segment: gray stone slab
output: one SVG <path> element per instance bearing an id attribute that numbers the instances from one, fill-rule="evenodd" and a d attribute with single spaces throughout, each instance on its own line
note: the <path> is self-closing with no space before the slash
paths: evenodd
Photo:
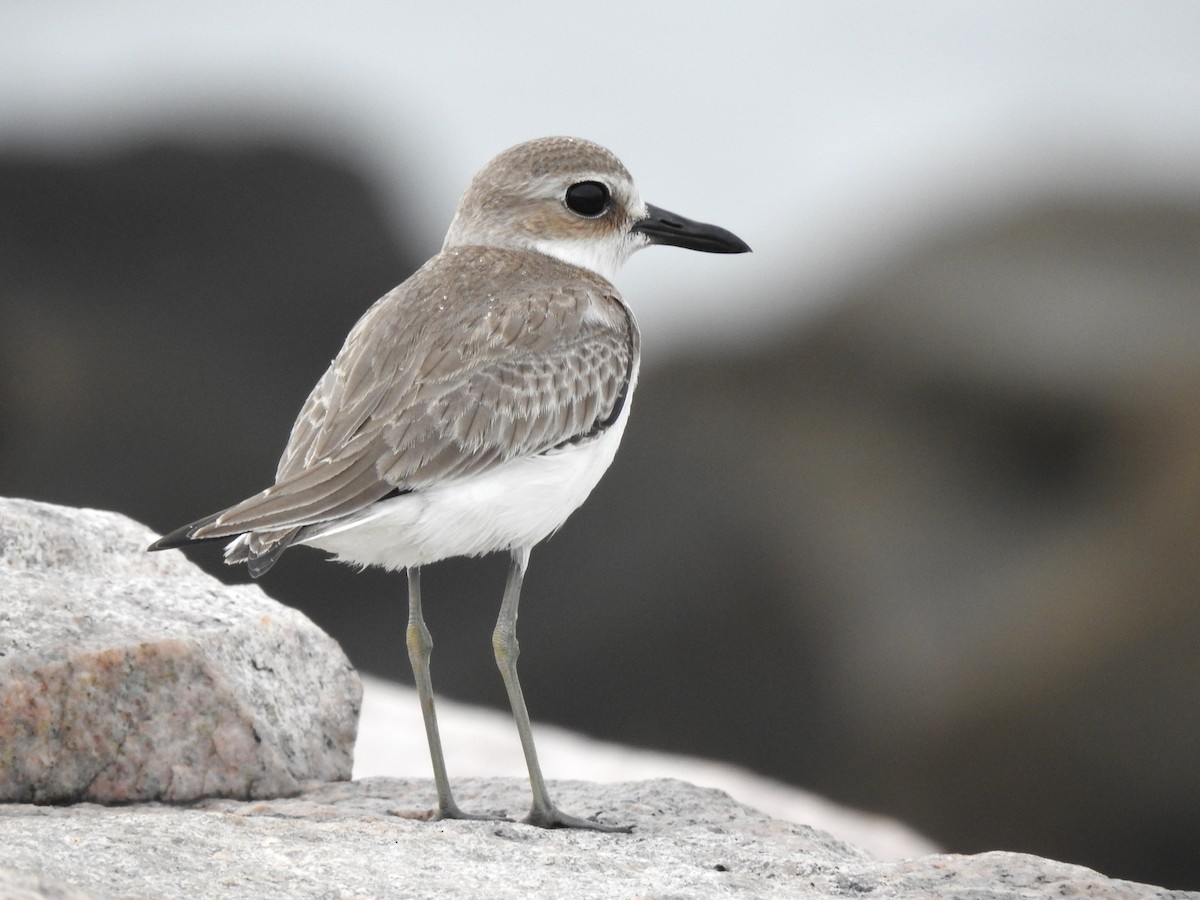
<path id="1" fill-rule="evenodd" d="M 1014 898 L 1196 898 L 1200 896 L 1114 880 L 1087 869 L 1023 854 L 934 855 L 903 861 L 881 861 L 816 829 L 776 820 L 731 800 L 724 793 L 673 780 L 606 784 L 560 781 L 551 787 L 565 809 L 635 826 L 631 835 L 545 830 L 510 822 L 425 822 L 433 791 L 429 781 L 381 778 L 313 787 L 294 798 L 260 802 L 208 800 L 183 808 L 154 804 L 114 808 L 85 804 L 68 808 L 25 805 L 0 806 L 0 846 L 9 869 L 75 888 L 88 897 L 223 898 L 589 897 L 731 897 Z M 524 813 L 529 787 L 520 779 L 457 781 L 459 801 L 468 809 Z"/>
<path id="2" fill-rule="evenodd" d="M 776 781 L 728 763 L 654 751 L 599 740 L 544 722 L 533 723 L 542 770 L 552 779 L 604 782 L 630 782 L 672 778 L 722 790 L 736 800 L 777 819 L 814 826 L 881 859 L 907 858 L 940 852 L 943 848 L 904 824 L 888 817 L 849 808 L 800 788 Z M 363 706 L 355 752 L 354 777 L 427 777 L 432 772 L 418 696 L 414 688 L 363 675 Z M 437 712 L 445 759 L 455 787 L 464 776 L 526 778 L 527 767 L 511 714 L 438 697 Z"/>

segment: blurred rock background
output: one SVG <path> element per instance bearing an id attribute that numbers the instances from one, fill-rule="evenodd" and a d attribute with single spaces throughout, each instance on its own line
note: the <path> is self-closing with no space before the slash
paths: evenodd
<path id="1" fill-rule="evenodd" d="M 605 142 L 628 162 L 649 201 L 732 228 L 756 248 L 754 257 L 712 259 L 660 250 L 636 256 L 618 281 L 644 325 L 647 358 L 627 439 L 609 476 L 560 534 L 536 551 L 522 611 L 522 674 L 534 716 L 637 745 L 727 759 L 918 826 L 952 850 L 1023 849 L 1167 887 L 1200 887 L 1200 57 L 1200 13 L 1192 4 L 864 4 L 849 9 L 700 9 L 693 4 L 531 5 L 517 15 L 470 4 L 434 12 L 357 1 L 331 13 L 301 3 L 268 17 L 237 4 L 17 4 L 0 40 L 0 494 L 120 510 L 164 531 L 263 487 L 303 398 L 364 308 L 436 250 L 466 180 L 494 152 L 536 134 L 575 133 Z M 333 633 L 359 668 L 406 681 L 403 578 L 333 566 L 304 550 L 289 554 L 262 585 Z M 504 707 L 488 643 L 503 580 L 503 560 L 443 563 L 425 575 L 439 692 Z M 246 579 L 203 547 L 190 556 L 228 580 Z"/>

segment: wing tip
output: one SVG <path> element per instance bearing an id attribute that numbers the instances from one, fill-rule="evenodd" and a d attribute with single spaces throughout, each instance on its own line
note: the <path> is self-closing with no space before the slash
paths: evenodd
<path id="1" fill-rule="evenodd" d="M 171 549 L 177 549 L 191 544 L 220 539 L 216 537 L 195 537 L 196 533 L 204 527 L 216 520 L 217 516 L 213 515 L 178 528 L 161 537 L 147 547 L 147 552 L 153 552 Z"/>
<path id="2" fill-rule="evenodd" d="M 178 549 L 198 543 L 233 539 L 225 552 L 225 563 L 232 565 L 245 562 L 252 578 L 259 578 L 272 568 L 284 551 L 291 546 L 301 531 L 301 527 L 295 527 L 282 532 L 277 532 L 274 540 L 262 540 L 263 533 L 250 531 L 239 534 L 197 535 L 215 522 L 222 514 L 218 513 L 180 527 L 162 536 L 147 547 L 148 552 Z M 255 541 L 250 541 L 251 536 L 259 539 Z"/>

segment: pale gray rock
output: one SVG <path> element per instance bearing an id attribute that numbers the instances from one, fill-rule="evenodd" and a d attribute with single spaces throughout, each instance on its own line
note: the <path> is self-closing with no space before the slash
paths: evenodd
<path id="1" fill-rule="evenodd" d="M 0 846 L 10 869 L 76 888 L 87 897 L 228 898 L 586 897 L 591 898 L 748 896 L 806 898 L 868 895 L 879 900 L 890 898 L 1165 898 L 1200 897 L 1107 878 L 1088 869 L 1021 854 L 931 855 L 904 861 L 881 861 L 812 827 L 779 821 L 735 802 L 721 792 L 671 780 L 607 784 L 562 781 L 551 786 L 565 809 L 635 826 L 632 835 L 543 830 L 512 822 L 426 822 L 432 789 L 429 781 L 380 778 L 311 787 L 295 798 L 258 802 L 206 799 L 187 809 L 151 804 L 115 808 L 84 804 L 69 808 L 22 805 L 0 806 Z M 462 779 L 457 787 L 465 808 L 523 814 L 529 786 L 521 779 Z"/>
<path id="2" fill-rule="evenodd" d="M 842 806 L 805 790 L 773 780 L 728 763 L 658 752 L 602 741 L 546 723 L 534 723 L 538 753 L 544 772 L 555 778 L 604 782 L 673 778 L 720 789 L 735 799 L 777 819 L 814 826 L 883 860 L 929 855 L 942 850 L 933 841 L 891 818 Z M 362 712 L 355 752 L 354 777 L 395 776 L 429 776 L 431 768 L 418 696 L 413 688 L 364 675 Z M 457 779 L 464 776 L 524 778 L 527 769 L 511 714 L 438 697 L 438 718 L 447 768 Z"/>
<path id="3" fill-rule="evenodd" d="M 337 644 L 300 613 L 274 602 L 254 586 L 228 587 L 198 570 L 178 552 L 146 553 L 155 534 L 119 514 L 0 498 L 0 800 L 45 803 L 88 801 L 107 803 L 152 800 L 184 801 L 207 796 L 254 798 L 294 794 L 305 781 L 349 779 L 361 692 L 360 681 Z"/>
<path id="4" fill-rule="evenodd" d="M 17 872 L 0 867 L 0 897 L 4 900 L 103 900 L 101 895 L 85 892 L 51 878 L 35 874 Z"/>

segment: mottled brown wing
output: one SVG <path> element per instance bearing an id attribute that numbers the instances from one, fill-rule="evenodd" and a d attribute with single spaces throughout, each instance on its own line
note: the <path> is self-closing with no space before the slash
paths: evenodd
<path id="1" fill-rule="evenodd" d="M 397 490 L 417 490 L 443 479 L 473 474 L 509 459 L 543 452 L 603 428 L 621 407 L 638 348 L 635 324 L 609 283 L 582 270 L 544 258 L 531 265 L 528 255 L 493 249 L 463 248 L 435 258 L 405 283 L 376 303 L 354 327 L 343 348 L 305 403 L 280 462 L 275 486 L 227 510 L 191 536 L 201 538 L 313 524 L 350 514 Z"/>

